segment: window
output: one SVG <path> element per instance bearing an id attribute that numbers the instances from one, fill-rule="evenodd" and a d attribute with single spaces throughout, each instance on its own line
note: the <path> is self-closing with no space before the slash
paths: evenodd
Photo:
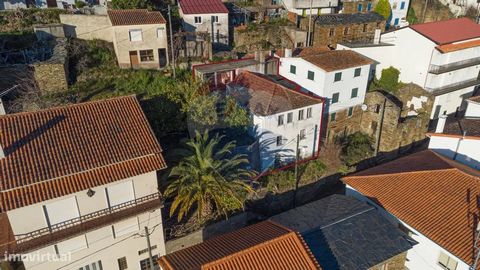
<path id="1" fill-rule="evenodd" d="M 140 29 L 131 29 L 133 30 L 129 30 L 129 37 L 131 42 L 138 42 L 143 40 L 142 35 L 142 30 Z"/>
<path id="2" fill-rule="evenodd" d="M 331 113 L 330 120 L 331 122 L 335 122 L 336 118 L 336 113 L 334 112 L 335 113 Z"/>
<path id="3" fill-rule="evenodd" d="M 276 145 L 279 146 L 283 145 L 283 137 L 281 136 L 277 136 L 276 141 Z"/>
<path id="4" fill-rule="evenodd" d="M 279 115 L 277 121 L 278 119 L 278 126 L 282 126 L 284 123 L 284 115 Z"/>
<path id="5" fill-rule="evenodd" d="M 362 4 L 358 4 L 357 9 L 358 12 L 362 12 L 363 6 Z"/>
<path id="6" fill-rule="evenodd" d="M 313 81 L 314 79 L 314 75 L 316 74 L 312 71 L 308 71 L 307 79 L 308 77 L 308 79 Z"/>
<path id="7" fill-rule="evenodd" d="M 116 261 L 118 261 L 118 266 L 119 270 L 124 270 L 128 269 L 128 267 L 126 257 L 121 257 L 123 258 L 120 258 Z"/>
<path id="8" fill-rule="evenodd" d="M 300 140 L 302 140 L 306 139 L 306 131 L 307 130 L 303 129 L 301 130 L 300 131 L 300 135 L 299 133 Z"/>
<path id="9" fill-rule="evenodd" d="M 334 28 L 330 28 L 329 33 L 329 37 L 333 37 L 335 33 L 335 29 Z"/>
<path id="10" fill-rule="evenodd" d="M 381 106 L 378 104 L 376 104 L 374 110 L 374 112 L 378 114 L 380 111 Z"/>
<path id="11" fill-rule="evenodd" d="M 307 116 L 306 117 L 307 119 L 312 118 L 312 108 L 307 108 Z"/>
<path id="12" fill-rule="evenodd" d="M 359 77 L 361 74 L 361 68 L 356 68 L 354 71 L 354 77 Z"/>
<path id="13" fill-rule="evenodd" d="M 367 32 L 367 30 L 368 24 L 364 24 L 363 27 L 363 32 Z"/>
<path id="14" fill-rule="evenodd" d="M 290 73 L 295 74 L 296 74 L 296 66 L 294 65 L 290 65 Z"/>
<path id="15" fill-rule="evenodd" d="M 148 270 L 155 269 L 159 269 L 158 262 L 158 256 L 156 255 L 153 256 L 153 262 L 154 266 L 152 269 L 150 266 L 149 258 L 145 259 L 140 261 L 140 264 L 141 270 Z"/>
<path id="16" fill-rule="evenodd" d="M 394 26 L 398 26 L 399 24 L 399 18 L 395 18 L 394 22 Z"/>
<path id="17" fill-rule="evenodd" d="M 353 88 L 351 94 L 351 98 L 356 98 L 358 95 L 358 88 Z"/>
<path id="18" fill-rule="evenodd" d="M 331 104 L 333 104 L 338 103 L 339 99 L 339 93 L 334 93 L 332 96 Z"/>
<path id="19" fill-rule="evenodd" d="M 219 21 L 219 17 L 217 16 L 212 16 L 212 22 L 214 23 L 218 23 Z"/>
<path id="20" fill-rule="evenodd" d="M 303 110 L 299 110 L 298 115 L 298 120 L 303 120 L 304 118 L 304 110 L 302 109 Z"/>
<path id="21" fill-rule="evenodd" d="M 291 112 L 287 114 L 287 123 L 292 123 L 293 121 L 293 113 Z"/>
<path id="22" fill-rule="evenodd" d="M 161 28 L 157 28 L 157 38 L 163 38 L 165 35 L 165 31 L 164 27 L 159 27 Z"/>
<path id="23" fill-rule="evenodd" d="M 306 15 L 306 9 L 303 9 L 302 12 L 302 17 L 306 17 L 307 13 Z"/>
<path id="24" fill-rule="evenodd" d="M 154 59 L 153 50 L 140 50 L 140 61 L 143 62 L 154 61 Z"/>
<path id="25" fill-rule="evenodd" d="M 405 9 L 405 6 L 406 2 L 401 2 L 400 8 L 401 10 Z"/>
<path id="26" fill-rule="evenodd" d="M 349 107 L 351 108 L 348 108 L 348 117 L 352 117 L 353 113 L 353 107 Z"/>
<path id="27" fill-rule="evenodd" d="M 349 31 L 349 29 L 350 28 L 346 27 L 344 29 L 344 35 L 348 35 Z"/>
<path id="28" fill-rule="evenodd" d="M 102 263 L 101 261 L 97 261 L 97 262 L 92 263 L 85 266 L 84 267 L 80 267 L 79 270 L 103 270 Z"/>
<path id="29" fill-rule="evenodd" d="M 372 5 L 373 4 L 369 3 L 367 5 L 367 11 L 371 11 L 372 7 Z"/>
<path id="30" fill-rule="evenodd" d="M 144 248 L 146 249 L 143 249 L 139 251 L 138 250 L 138 255 L 140 255 L 144 254 L 148 252 L 148 248 Z M 153 245 L 152 247 L 151 245 L 151 250 L 157 249 L 157 245 Z"/>
<path id="31" fill-rule="evenodd" d="M 195 16 L 194 19 L 194 23 L 197 24 L 201 24 L 202 22 L 202 17 L 198 16 Z"/>
<path id="32" fill-rule="evenodd" d="M 452 258 L 443 252 L 441 250 L 440 253 L 438 260 L 438 264 L 443 268 L 447 270 L 455 270 L 457 266 L 458 262 L 453 258 Z"/>
<path id="33" fill-rule="evenodd" d="M 334 82 L 336 82 L 340 81 L 342 77 L 342 73 L 340 72 L 336 73 L 335 72 L 334 78 Z"/>

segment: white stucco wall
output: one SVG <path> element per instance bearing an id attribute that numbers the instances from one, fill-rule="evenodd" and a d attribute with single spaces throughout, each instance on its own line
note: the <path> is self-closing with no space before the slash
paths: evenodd
<path id="1" fill-rule="evenodd" d="M 389 0 L 390 4 L 392 8 L 392 14 L 391 19 L 389 22 L 391 26 L 400 27 L 402 27 L 409 24 L 407 23 L 406 22 L 406 18 L 409 6 L 410 1 L 408 0 Z M 402 10 L 401 7 L 403 1 L 404 3 L 404 7 Z M 398 23 L 399 24 L 395 25 L 395 22 L 398 18 Z"/>
<path id="2" fill-rule="evenodd" d="M 472 95 L 473 90 L 474 92 L 474 87 L 470 87 L 462 89 L 435 97 L 433 108 L 431 115 L 431 119 L 433 119 L 437 106 L 440 106 L 440 115 L 447 114 L 451 114 L 456 112 L 457 108 L 461 109 L 465 109 L 465 104 L 464 100 Z"/>
<path id="3" fill-rule="evenodd" d="M 303 158 L 312 157 L 319 149 L 319 137 L 321 122 L 322 109 L 323 103 L 314 105 L 269 116 L 263 116 L 253 115 L 254 130 L 257 134 L 251 134 L 258 138 L 260 149 L 261 169 L 263 171 L 274 165 L 276 154 L 280 155 L 284 161 L 289 162 L 294 161 L 296 150 L 296 139 L 301 130 L 305 129 L 306 135 L 305 139 L 300 140 L 299 146 L 300 152 L 304 154 Z M 278 116 L 283 114 L 284 120 L 284 125 L 278 127 Z M 298 111 L 304 109 L 304 120 L 298 120 Z M 283 136 L 283 145 L 277 147 L 277 136 Z M 287 123 L 287 117 L 288 113 L 293 113 L 293 123 Z M 312 108 L 312 117 L 307 119 L 307 108 Z"/>
<path id="4" fill-rule="evenodd" d="M 151 228 L 157 226 L 151 237 L 152 245 L 157 245 L 154 254 L 165 254 L 161 209 L 157 209 L 148 213 L 143 213 L 129 219 L 91 231 L 68 240 L 57 243 L 57 248 L 60 253 L 72 251 L 70 262 L 42 262 L 37 260 L 25 262 L 26 269 L 45 270 L 55 269 L 68 264 L 67 269 L 76 269 L 94 262 L 101 260 L 103 269 L 118 269 L 117 258 L 127 257 L 128 269 L 140 269 L 139 261 L 148 257 L 147 253 L 139 255 L 138 251 L 147 248 L 146 239 L 142 237 L 136 238 L 131 236 L 136 233 L 143 233 L 145 225 Z M 6 212 L 15 235 L 34 231 L 48 226 L 44 211 L 42 206 L 73 197 L 77 200 L 78 212 L 82 215 L 108 208 L 107 198 L 105 189 L 110 186 L 129 181 L 133 183 L 135 198 L 143 197 L 157 192 L 157 183 L 156 171 L 109 184 L 92 188 L 95 192 L 94 196 L 88 197 L 86 190 L 51 200 Z M 51 245 L 31 252 L 28 254 L 56 254 L 55 245 Z M 74 251 L 70 249 L 82 247 L 82 249 Z M 114 237 L 113 231 L 117 232 L 117 237 Z"/>
<path id="5" fill-rule="evenodd" d="M 465 113 L 465 117 L 480 117 L 480 103 L 470 101 L 466 101 L 468 102 L 467 108 Z"/>
<path id="6" fill-rule="evenodd" d="M 60 21 L 64 26 L 64 30 L 66 37 L 72 37 L 80 39 L 90 40 L 97 39 L 104 40 L 108 42 L 113 42 L 113 36 L 112 27 L 108 16 L 104 15 L 94 15 L 72 14 L 60 14 Z"/>
<path id="7" fill-rule="evenodd" d="M 5 0 L 1 0 L 0 3 L 0 10 L 4 10 L 2 9 L 8 10 L 12 10 L 22 8 L 27 8 L 26 1 L 22 0 L 11 0 L 13 1 Z"/>
<path id="8" fill-rule="evenodd" d="M 182 18 L 183 22 L 182 22 L 184 30 L 187 32 L 207 32 L 210 34 L 212 42 L 227 45 L 229 44 L 229 18 L 228 13 L 197 14 L 184 14 L 180 8 L 180 15 Z M 212 23 L 212 16 L 218 16 L 218 23 Z M 195 17 L 201 17 L 201 23 L 196 25 L 195 21 Z M 221 36 L 217 39 L 217 33 Z"/>
<path id="9" fill-rule="evenodd" d="M 347 196 L 351 196 L 375 206 L 382 215 L 395 225 L 401 224 L 407 228 L 413 233 L 411 237 L 419 243 L 407 252 L 407 259 L 405 265 L 409 270 L 422 270 L 426 269 L 437 270 L 445 270 L 442 266 L 438 264 L 438 259 L 441 251 L 442 252 L 455 259 L 458 263 L 456 270 L 468 270 L 469 266 L 458 258 L 425 236 L 409 225 L 388 212 L 382 207 L 377 205 L 352 187 L 347 184 L 345 193 Z"/>
<path id="10" fill-rule="evenodd" d="M 338 0 L 312 0 L 314 1 L 306 0 L 281 0 L 284 6 L 289 12 L 293 12 L 299 15 L 304 15 L 302 14 L 310 15 L 310 6 L 312 6 L 312 15 L 333 13 L 333 9 L 338 6 Z"/>
<path id="11" fill-rule="evenodd" d="M 312 64 L 301 58 L 280 58 L 279 74 L 288 79 L 298 84 L 306 90 L 327 99 L 327 105 L 324 113 L 330 113 L 347 109 L 354 106 L 359 105 L 364 103 L 367 86 L 370 70 L 370 65 L 366 65 L 340 70 L 328 72 Z M 331 104 L 331 100 L 334 93 L 339 93 L 339 98 L 338 103 Z M 342 72 L 342 77 L 340 81 L 334 82 L 335 73 Z M 314 81 L 307 78 L 308 71 L 314 71 Z M 354 77 L 354 72 L 356 68 L 361 68 L 361 73 L 359 77 Z M 358 88 L 357 97 L 351 98 L 352 89 Z M 290 73 L 290 65 L 296 65 L 296 74 Z"/>
<path id="12" fill-rule="evenodd" d="M 461 163 L 476 169 L 480 169 L 480 138 L 475 139 L 473 138 L 448 137 L 444 136 L 435 136 L 433 133 L 430 138 L 429 144 L 428 148 L 442 155 L 452 159 L 455 157 L 455 160 Z M 457 152 L 457 155 L 454 153 Z"/>

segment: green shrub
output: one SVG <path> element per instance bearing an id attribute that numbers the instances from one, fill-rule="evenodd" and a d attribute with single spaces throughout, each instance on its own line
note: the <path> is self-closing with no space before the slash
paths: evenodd
<path id="1" fill-rule="evenodd" d="M 375 8 L 375 12 L 381 15 L 386 19 L 384 20 L 389 20 L 390 17 L 392 12 L 391 11 L 391 6 L 388 0 L 379 0 Z"/>
<path id="2" fill-rule="evenodd" d="M 341 158 L 343 162 L 345 162 L 347 166 L 352 166 L 356 164 L 361 161 L 371 157 L 373 153 L 373 140 L 366 134 L 360 132 L 356 132 L 349 135 L 342 139 L 342 154 Z"/>
<path id="3" fill-rule="evenodd" d="M 226 102 L 224 112 L 225 117 L 224 120 L 225 124 L 230 127 L 246 129 L 250 125 L 251 121 L 248 111 L 244 108 L 240 106 L 236 100 L 230 96 L 226 96 Z"/>
<path id="4" fill-rule="evenodd" d="M 389 68 L 382 70 L 381 77 L 379 81 L 378 79 L 377 86 L 382 89 L 390 92 L 394 92 L 396 91 L 403 85 L 399 80 L 400 71 L 397 69 L 393 67 L 389 67 Z"/>
<path id="5" fill-rule="evenodd" d="M 82 8 L 86 6 L 87 4 L 85 2 L 77 0 L 76 2 L 75 0 L 75 6 L 78 8 Z"/>
<path id="6" fill-rule="evenodd" d="M 407 13 L 407 18 L 406 18 L 409 23 L 410 24 L 414 24 L 418 22 L 418 18 L 416 17 L 415 10 L 410 6 Z"/>

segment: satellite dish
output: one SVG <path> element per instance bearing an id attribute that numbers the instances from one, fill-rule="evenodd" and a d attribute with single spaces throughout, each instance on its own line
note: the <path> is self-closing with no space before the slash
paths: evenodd
<path id="1" fill-rule="evenodd" d="M 366 111 L 368 108 L 369 107 L 365 104 L 362 104 L 361 107 L 362 111 Z"/>

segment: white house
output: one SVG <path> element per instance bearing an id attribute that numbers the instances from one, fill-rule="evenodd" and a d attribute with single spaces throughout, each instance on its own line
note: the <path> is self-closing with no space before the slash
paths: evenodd
<path id="1" fill-rule="evenodd" d="M 339 2 L 338 0 L 272 0 L 275 2 L 281 2 L 286 9 L 290 12 L 297 13 L 295 14 L 305 16 L 310 14 L 310 11 L 312 11 L 312 15 L 328 14 L 333 13 Z"/>
<path id="2" fill-rule="evenodd" d="M 249 133 L 257 139 L 259 150 L 260 168 L 262 172 L 275 165 L 293 162 L 296 156 L 297 136 L 299 140 L 299 154 L 302 159 L 317 156 L 320 149 L 319 138 L 323 106 L 323 100 L 315 96 L 302 93 L 297 85 L 279 76 L 267 75 L 245 71 L 237 76 L 234 81 L 227 85 L 227 93 L 236 98 L 239 103 L 248 108 L 252 118 L 252 127 Z"/>
<path id="3" fill-rule="evenodd" d="M 391 12 L 392 12 L 390 20 L 388 22 L 391 28 L 392 27 L 403 27 L 408 26 L 409 23 L 406 20 L 410 2 L 409 0 L 389 0 L 391 7 Z"/>
<path id="4" fill-rule="evenodd" d="M 209 33 L 211 40 L 214 44 L 229 45 L 229 12 L 221 0 L 204 0 L 200 1 L 196 0 L 179 0 L 179 11 L 183 21 L 183 27 L 186 32 L 192 32 L 199 33 L 197 32 Z"/>
<path id="5" fill-rule="evenodd" d="M 479 251 L 474 246 L 474 241 L 480 232 L 477 228 L 478 218 L 477 198 L 480 194 L 479 183 L 480 171 L 472 169 L 429 150 L 425 150 L 354 174 L 343 179 L 347 186 L 346 194 L 366 201 L 377 208 L 388 219 L 410 235 L 418 244 L 407 252 L 407 260 L 405 266 L 409 269 L 456 270 L 470 270 Z"/>
<path id="6" fill-rule="evenodd" d="M 435 95 L 434 109 L 431 116 L 432 120 L 443 114 L 450 114 L 465 109 L 465 100 L 470 97 L 480 82 L 479 76 L 480 60 L 480 26 L 467 18 L 455 19 L 414 25 L 385 33 L 381 35 L 380 44 L 340 44 L 337 48 L 345 48 L 354 50 L 376 61 L 373 67 L 376 71 L 376 77 L 380 78 L 382 70 L 391 66 L 397 68 L 400 72 L 400 81 L 407 83 L 412 82 L 419 85 L 428 91 Z"/>
<path id="7" fill-rule="evenodd" d="M 427 135 L 430 139 L 428 148 L 447 157 L 474 168 L 476 169 L 480 169 L 480 95 L 467 100 L 467 108 L 464 117 L 460 118 L 441 116 L 438 121 L 435 132 L 429 133 Z"/>
<path id="8" fill-rule="evenodd" d="M 32 112 L 0 116 L 0 154 L 1 179 L 0 192 L 0 248 L 2 259 L 15 260 L 18 254 L 22 255 L 21 262 L 26 269 L 44 270 L 59 269 L 127 269 L 146 270 L 149 264 L 146 234 L 150 234 L 150 241 L 153 254 L 164 255 L 165 251 L 161 210 L 163 204 L 158 189 L 156 171 L 166 168 L 161 149 L 135 96 L 123 97 Z"/>
<path id="9" fill-rule="evenodd" d="M 288 49 L 285 57 L 280 59 L 279 74 L 284 77 L 300 85 L 303 91 L 312 93 L 326 99 L 326 107 L 324 113 L 329 113 L 335 122 L 335 114 L 342 110 L 348 110 L 349 117 L 353 113 L 354 107 L 363 105 L 367 88 L 370 71 L 370 67 L 373 62 L 369 59 L 351 50 L 342 50 L 318 52 L 297 57 L 291 57 L 291 53 Z"/>

